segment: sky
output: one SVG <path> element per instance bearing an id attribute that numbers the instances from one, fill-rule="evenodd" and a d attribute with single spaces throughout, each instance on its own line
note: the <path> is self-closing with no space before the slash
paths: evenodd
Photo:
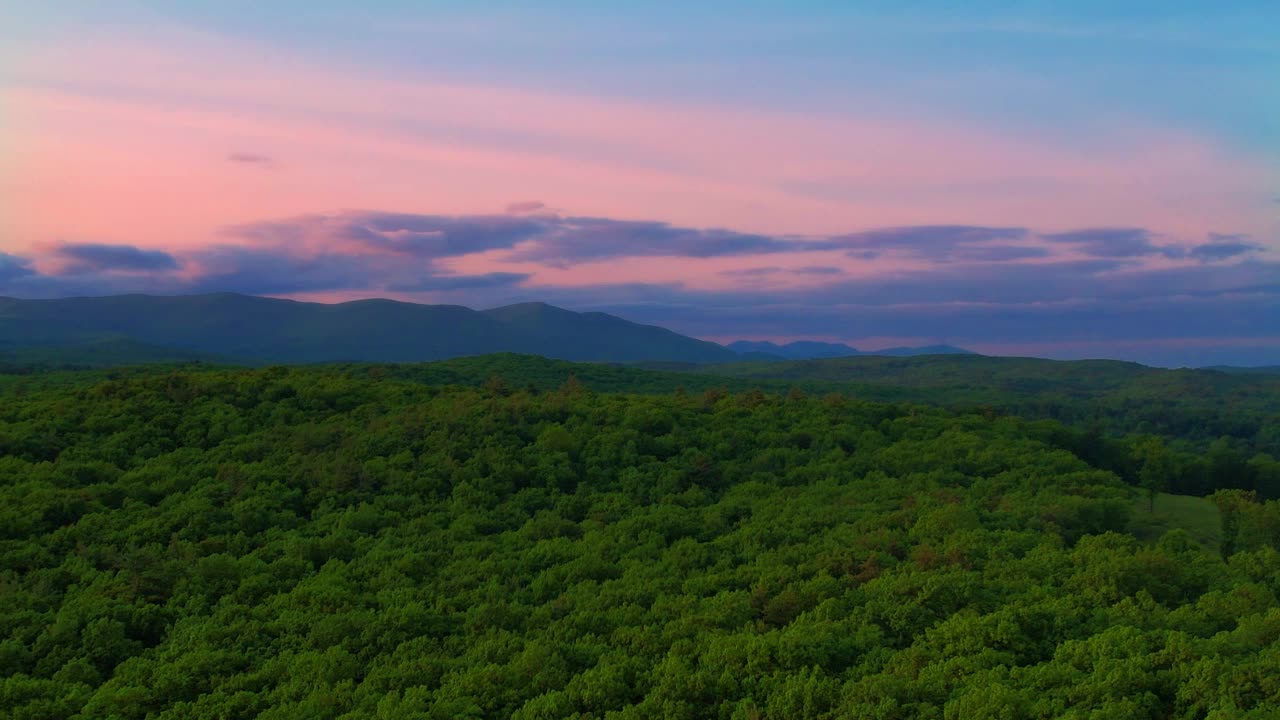
<path id="1" fill-rule="evenodd" d="M 1280 364 L 1280 3 L 1270 2 L 702 2 L 698 3 L 478 2 L 19 2 L 0 0 L 0 295 L 35 298 L 126 293 L 176 294 L 227 291 L 327 302 L 374 297 L 485 308 L 536 299 L 576 310 L 599 310 L 715 341 L 742 339 L 842 341 L 861 349 L 945 342 L 992 354 L 1119 358 L 1159 365 Z"/>

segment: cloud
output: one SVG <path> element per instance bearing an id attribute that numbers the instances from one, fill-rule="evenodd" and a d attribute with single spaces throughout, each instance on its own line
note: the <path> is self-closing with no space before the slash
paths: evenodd
<path id="1" fill-rule="evenodd" d="M 1152 243 L 1153 234 L 1144 228 L 1092 228 L 1066 232 L 1043 234 L 1040 237 L 1051 242 L 1074 245 L 1090 256 L 1110 258 L 1127 258 L 1158 255 L 1174 258 L 1181 256 L 1181 251 L 1177 248 L 1157 246 Z"/>
<path id="2" fill-rule="evenodd" d="M 187 292 L 234 292 L 270 295 L 323 291 L 373 289 L 378 287 L 378 278 L 392 269 L 383 258 L 334 254 L 300 255 L 273 248 L 264 249 L 223 246 L 199 251 L 192 256 L 201 269 L 189 282 Z"/>
<path id="3" fill-rule="evenodd" d="M 0 253 L 0 294 L 35 297 L 143 292 L 163 294 L 227 291 L 269 295 L 373 296 L 391 293 L 422 294 L 422 300 L 480 306 L 539 300 L 583 310 L 599 310 L 697 335 L 717 337 L 926 337 L 949 343 L 1101 342 L 1184 337 L 1276 337 L 1280 348 L 1280 263 L 1249 256 L 1262 248 L 1244 235 L 1212 234 L 1186 251 L 1156 246 L 1149 231 L 1139 228 L 1095 228 L 1045 235 L 1019 227 L 935 225 L 889 228 L 835 236 L 793 237 L 686 228 L 663 223 L 547 215 L 439 215 L 359 211 L 246 224 L 227 229 L 240 243 L 193 249 L 177 255 L 125 245 L 71 244 L 45 248 L 46 256 L 22 257 Z M 507 264 L 534 256 L 550 267 L 605 258 L 642 257 L 741 258 L 729 263 L 708 263 L 698 266 L 724 279 L 699 288 L 699 274 L 662 275 L 609 283 L 620 275 L 602 271 L 596 284 L 584 285 L 582 274 Z M 821 264 L 836 254 L 878 253 L 871 269 L 843 259 L 846 266 Z M 633 265 L 663 269 L 669 263 L 661 259 Z"/>
<path id="4" fill-rule="evenodd" d="M 1193 259 L 1203 262 L 1213 262 L 1225 260 L 1263 250 L 1262 246 L 1250 241 L 1247 235 L 1210 233 L 1209 242 L 1192 248 L 1186 254 Z"/>
<path id="5" fill-rule="evenodd" d="M 341 246 L 375 252 L 408 255 L 424 258 L 448 258 L 498 249 L 513 250 L 511 260 L 540 262 L 562 266 L 577 262 L 625 257 L 670 256 L 704 258 L 827 249 L 837 247 L 829 240 L 796 240 L 717 229 L 697 229 L 673 226 L 668 223 L 550 215 L 470 215 L 452 216 L 362 211 L 333 215 L 318 215 L 235 225 L 223 230 L 230 236 L 258 243 L 293 246 Z M 527 203 L 522 205 L 530 210 L 541 203 Z"/>
<path id="6" fill-rule="evenodd" d="M 946 266 L 866 278 L 848 278 L 832 283 L 763 289 L 704 290 L 671 283 L 607 285 L 535 288 L 546 300 L 581 307 L 588 306 L 654 310 L 668 307 L 668 320 L 678 323 L 681 313 L 704 314 L 709 318 L 737 309 L 747 314 L 781 308 L 799 326 L 812 316 L 843 308 L 842 312 L 883 312 L 919 323 L 932 312 L 945 316 L 961 309 L 976 318 L 1010 312 L 1035 314 L 1049 309 L 1088 306 L 1101 312 L 1130 310 L 1136 307 L 1169 307 L 1191 300 L 1208 304 L 1238 305 L 1242 298 L 1271 298 L 1266 302 L 1280 302 L 1280 263 L 1253 262 L 1146 269 L 1126 259 L 1093 259 L 1009 266 L 979 264 Z M 1101 336 L 1118 330 L 1104 322 L 1091 330 Z M 1224 328 L 1234 320 L 1224 312 L 1217 321 Z M 1168 331 L 1170 326 L 1143 328 L 1146 333 Z M 1280 335 L 1280 314 L 1270 322 Z M 918 335 L 904 330 L 877 334 Z M 1041 331 L 1050 335 L 1057 331 L 1051 324 Z M 725 330 L 735 324 L 726 318 Z M 1176 314 L 1170 314 L 1169 322 L 1176 322 Z"/>
<path id="7" fill-rule="evenodd" d="M 1036 235 L 1027 228 L 1004 226 L 932 225 L 883 228 L 832 236 L 802 237 L 745 233 L 719 228 L 702 229 L 677 226 L 662 222 L 586 217 L 564 217 L 552 214 L 444 215 L 362 211 L 328 215 L 315 215 L 234 225 L 223 230 L 227 235 L 259 245 L 312 249 L 316 253 L 336 248 L 355 254 L 388 254 L 427 260 L 453 258 L 495 250 L 507 250 L 507 261 L 537 263 L 563 269 L 577 263 L 634 257 L 680 257 L 701 259 L 793 253 L 843 251 L 846 257 L 867 262 L 898 254 L 935 263 L 1001 263 L 1052 258 L 1056 247 L 1071 246 L 1096 259 L 1124 259 L 1159 256 L 1177 259 L 1186 255 L 1180 248 L 1154 245 L 1151 232 L 1142 228 L 1097 228 Z M 1228 259 L 1257 248 L 1235 236 L 1214 236 L 1214 240 L 1193 250 L 1190 256 L 1203 262 Z M 751 272 L 726 271 L 726 276 L 749 276 Z M 806 274 L 838 274 L 836 268 Z M 540 202 L 512 204 L 534 209 Z"/>
<path id="8" fill-rule="evenodd" d="M 353 212 L 331 216 L 317 215 L 236 225 L 224 229 L 224 233 L 230 236 L 261 243 L 291 246 L 344 247 L 355 250 L 430 258 L 454 257 L 496 249 L 506 249 L 545 233 L 555 219 L 490 215 L 451 216 L 377 212 Z"/>
<path id="9" fill-rule="evenodd" d="M 426 292 L 487 289 L 516 286 L 529 279 L 531 275 L 524 273 L 494 272 L 477 275 L 445 275 L 433 276 L 429 275 L 412 282 L 388 285 L 387 290 L 394 292 Z"/>
<path id="10" fill-rule="evenodd" d="M 343 229 L 349 238 L 367 241 L 370 248 L 387 250 L 428 257 L 447 257 L 464 255 L 494 249 L 508 248 L 544 233 L 554 220 L 513 217 L 499 215 L 447 216 L 382 213 L 367 213 L 353 216 Z"/>
<path id="11" fill-rule="evenodd" d="M 754 268 L 732 269 L 720 271 L 718 274 L 725 277 L 754 278 L 778 274 L 782 272 L 782 268 L 776 267 L 752 267 Z"/>
<path id="12" fill-rule="evenodd" d="M 529 278 L 529 274 L 500 272 L 461 274 L 442 271 L 429 260 L 408 259 L 393 253 L 310 252 L 305 248 L 274 245 L 251 247 L 226 245 L 197 249 L 184 255 L 181 262 L 170 254 L 122 245 L 80 245 L 60 245 L 51 251 L 53 258 L 62 262 L 51 265 L 44 273 L 34 269 L 31 259 L 0 253 L 0 291 L 26 297 L 49 297 L 129 293 L 176 294 L 228 292 L 262 295 L 355 291 L 376 293 L 395 292 L 455 292 L 516 286 Z"/>
<path id="13" fill-rule="evenodd" d="M 891 252 L 937 261 L 965 260 L 978 261 L 1001 261 L 1043 256 L 1047 253 L 1041 248 L 1007 244 L 1008 242 L 1027 239 L 1030 235 L 1029 229 L 1018 227 L 995 227 L 956 225 L 924 225 L 884 228 L 852 233 L 831 238 L 832 244 L 847 249 L 846 255 L 854 259 L 871 260 Z"/>
<path id="14" fill-rule="evenodd" d="M 274 161 L 272 157 L 262 154 L 247 152 L 231 152 L 225 158 L 232 163 L 265 167 L 273 165 Z"/>
<path id="15" fill-rule="evenodd" d="M 618 220 L 589 217 L 555 217 L 546 221 L 543 232 L 536 236 L 530 246 L 518 249 L 512 259 L 560 264 L 625 257 L 666 256 L 698 258 L 724 257 L 828 249 L 836 247 L 828 240 L 795 240 L 716 228 L 698 229 L 673 226 L 664 222 Z"/>
<path id="16" fill-rule="evenodd" d="M 1178 268 L 1144 269 L 1115 258 L 1043 266 L 1021 265 L 998 269 L 977 265 L 964 268 L 963 273 L 932 270 L 870 280 L 851 279 L 822 286 L 711 292 L 671 283 L 565 288 L 537 288 L 540 299 L 580 309 L 596 309 L 697 336 L 714 338 L 767 337 L 780 339 L 833 338 L 854 342 L 863 337 L 918 337 L 958 345 L 1013 343 L 1116 344 L 1186 338 L 1191 349 L 1220 336 L 1274 343 L 1269 362 L 1280 362 L 1280 263 L 1245 262 L 1233 265 L 1192 265 Z M 1181 364 L 1194 354 L 1155 350 L 1137 357 L 1145 361 Z"/>
<path id="17" fill-rule="evenodd" d="M 507 205 L 506 210 L 507 214 L 522 214 L 531 213 L 546 209 L 546 205 L 542 202 L 538 201 L 522 201 L 520 202 L 514 202 Z"/>
<path id="18" fill-rule="evenodd" d="M 827 266 L 807 266 L 790 268 L 767 266 L 725 270 L 718 272 L 720 276 L 735 278 L 756 278 L 788 273 L 811 276 L 832 276 L 841 275 L 844 271 L 839 268 Z"/>
<path id="19" fill-rule="evenodd" d="M 1024 227 L 998 227 L 955 225 L 922 225 L 874 229 L 837 236 L 832 239 L 843 245 L 862 248 L 927 250 L 994 240 L 1015 240 L 1027 237 L 1030 232 Z"/>
<path id="20" fill-rule="evenodd" d="M 842 275 L 844 271 L 837 267 L 825 266 L 804 266 L 806 267 L 795 268 L 796 273 L 808 275 Z"/>
<path id="21" fill-rule="evenodd" d="M 782 287 L 700 290 L 677 283 L 637 283 L 567 287 L 538 286 L 552 302 L 559 300 L 581 306 L 596 302 L 657 302 L 676 306 L 753 307 L 783 303 L 799 308 L 847 305 L 880 307 L 899 306 L 932 306 L 955 303 L 999 305 L 1065 301 L 1104 296 L 1131 297 L 1136 292 L 1150 290 L 1158 295 L 1169 295 L 1169 287 L 1153 289 L 1133 280 L 1136 291 L 1129 289 L 1131 279 L 1118 279 L 1134 266 L 1130 261 L 1118 259 L 1093 259 L 1011 266 L 976 263 L 943 265 L 867 277 L 850 277 L 833 282 Z M 1190 269 L 1203 270 L 1199 265 Z"/>
<path id="22" fill-rule="evenodd" d="M 1030 246 L 1002 245 L 977 245 L 954 248 L 950 259 L 980 262 L 1005 262 L 1017 260 L 1048 257 L 1050 253 L 1046 248 Z"/>
<path id="23" fill-rule="evenodd" d="M 54 255 L 67 263 L 61 274 L 79 274 L 118 271 L 133 272 L 152 272 L 177 270 L 181 266 L 175 257 L 163 251 L 142 249 L 131 245 L 121 245 L 89 243 L 59 245 L 54 251 Z"/>
<path id="24" fill-rule="evenodd" d="M 2 283 L 33 275 L 35 271 L 31 267 L 31 261 L 22 257 L 0 252 L 0 283 Z"/>

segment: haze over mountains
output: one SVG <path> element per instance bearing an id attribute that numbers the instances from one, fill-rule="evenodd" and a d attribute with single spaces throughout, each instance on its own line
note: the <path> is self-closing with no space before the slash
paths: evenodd
<path id="1" fill-rule="evenodd" d="M 385 300 L 365 300 L 333 304 L 312 303 L 227 293 L 181 296 L 130 295 L 39 300 L 0 298 L 0 350 L 46 358 L 55 356 L 97 358 L 101 363 L 202 359 L 259 362 L 321 362 L 344 361 L 411 362 L 499 352 L 516 352 L 569 360 L 607 362 L 672 361 L 694 363 L 722 363 L 745 359 L 800 359 L 867 354 L 846 345 L 811 342 L 787 344 L 740 342 L 727 347 L 599 312 L 574 312 L 542 303 L 524 303 L 480 311 L 454 305 L 426 305 Z M 877 354 L 908 355 L 966 351 L 941 346 L 930 348 L 893 348 Z"/>
<path id="2" fill-rule="evenodd" d="M 902 357 L 909 356 L 943 354 L 973 354 L 971 351 L 945 344 L 916 347 L 893 347 L 870 351 L 863 351 L 846 344 L 811 341 L 798 341 L 779 345 L 768 341 L 735 341 L 727 345 L 728 348 L 744 355 L 751 354 L 761 354 L 791 360 L 831 358 L 865 355 L 892 356 Z"/>

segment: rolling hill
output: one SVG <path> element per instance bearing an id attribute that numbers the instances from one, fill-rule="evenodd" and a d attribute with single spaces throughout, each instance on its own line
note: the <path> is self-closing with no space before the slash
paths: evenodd
<path id="1" fill-rule="evenodd" d="M 1209 366 L 1201 369 L 1231 374 L 1250 374 L 1273 375 L 1280 375 L 1280 365 L 1274 365 L 1270 366 Z"/>
<path id="2" fill-rule="evenodd" d="M 147 350 L 134 355 L 115 353 L 122 363 L 151 361 L 155 356 L 192 357 L 213 356 L 253 364 L 267 362 L 414 362 L 499 352 L 519 352 L 580 361 L 636 361 L 727 362 L 738 355 L 716 344 L 687 337 L 662 328 L 637 324 L 604 313 L 577 313 L 536 302 L 480 311 L 453 305 L 425 305 L 384 300 L 365 300 L 334 304 L 311 303 L 226 293 L 173 297 L 135 295 L 37 300 L 0 298 L 0 353 L 38 355 L 70 364 L 106 343 L 119 348 L 131 343 Z"/>

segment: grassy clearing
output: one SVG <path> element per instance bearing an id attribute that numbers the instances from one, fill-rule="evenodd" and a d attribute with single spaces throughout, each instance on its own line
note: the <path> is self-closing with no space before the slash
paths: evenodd
<path id="1" fill-rule="evenodd" d="M 1219 545 L 1221 528 L 1217 509 L 1207 498 L 1160 493 L 1155 501 L 1154 512 L 1150 510 L 1148 497 L 1144 493 L 1135 498 L 1133 516 L 1129 529 L 1132 534 L 1145 541 L 1154 541 L 1169 530 L 1177 528 L 1185 530 L 1205 548 L 1216 550 Z"/>

